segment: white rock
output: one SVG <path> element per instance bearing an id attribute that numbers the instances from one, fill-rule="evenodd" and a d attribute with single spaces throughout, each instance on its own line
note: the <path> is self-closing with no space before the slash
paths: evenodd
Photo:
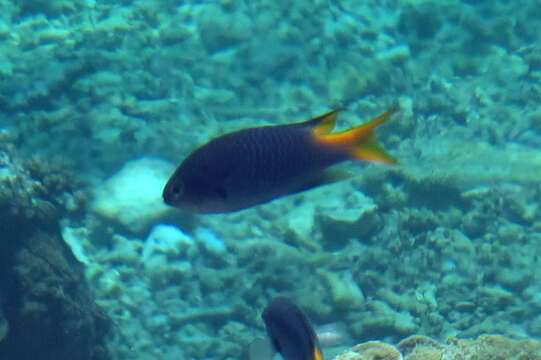
<path id="1" fill-rule="evenodd" d="M 377 207 L 373 200 L 360 192 L 354 190 L 349 190 L 344 200 L 344 195 L 330 198 L 325 202 L 320 205 L 318 211 L 323 214 L 324 214 L 335 221 L 344 222 L 354 222 L 359 220 L 365 213 L 374 211 Z"/>
<path id="2" fill-rule="evenodd" d="M 120 275 L 118 271 L 114 268 L 107 271 L 100 277 L 98 282 L 101 294 L 106 296 L 115 298 L 122 294 L 122 282 L 120 279 Z"/>
<path id="3" fill-rule="evenodd" d="M 380 61 L 403 62 L 409 59 L 411 55 L 409 46 L 405 44 L 394 46 L 381 51 L 376 54 L 376 59 Z"/>
<path id="4" fill-rule="evenodd" d="M 294 207 L 287 216 L 288 227 L 302 238 L 306 239 L 310 237 L 314 225 L 315 207 L 315 202 L 305 201 L 298 205 Z"/>
<path id="5" fill-rule="evenodd" d="M 90 264 L 90 261 L 84 248 L 85 245 L 88 244 L 88 232 L 86 228 L 82 228 L 64 227 L 62 230 L 62 237 L 67 245 L 69 246 L 73 254 L 77 260 L 86 265 Z"/>
<path id="6" fill-rule="evenodd" d="M 178 228 L 172 225 L 158 224 L 152 230 L 145 242 L 142 252 L 142 259 L 145 263 L 153 253 L 161 253 L 170 256 L 176 256 L 183 254 L 190 257 L 196 250 L 194 240 L 188 235 Z"/>
<path id="7" fill-rule="evenodd" d="M 196 231 L 196 236 L 198 240 L 202 243 L 206 250 L 214 254 L 221 254 L 226 253 L 227 249 L 222 239 L 217 236 L 210 230 L 206 228 L 198 228 Z"/>
<path id="8" fill-rule="evenodd" d="M 116 173 L 99 186 L 94 189 L 94 200 L 90 208 L 95 212 L 118 222 L 136 233 L 143 231 L 155 220 L 171 209 L 164 204 L 161 196 L 164 185 L 174 170 L 174 164 L 157 158 L 144 157 L 139 159 L 129 161 Z"/>

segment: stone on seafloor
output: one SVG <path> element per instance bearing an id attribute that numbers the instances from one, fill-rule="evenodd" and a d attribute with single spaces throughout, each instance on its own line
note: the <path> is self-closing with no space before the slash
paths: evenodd
<path id="1" fill-rule="evenodd" d="M 318 204 L 319 213 L 324 214 L 334 221 L 340 222 L 351 223 L 357 221 L 367 212 L 374 211 L 377 207 L 373 200 L 358 191 L 353 191 L 348 194 L 345 200 L 340 198 L 330 198 L 325 202 L 321 204 Z"/>
<path id="2" fill-rule="evenodd" d="M 213 233 L 210 229 L 204 228 L 198 228 L 196 231 L 196 238 L 203 246 L 206 250 L 215 255 L 221 255 L 227 252 L 227 248 L 225 244 L 222 239 Z"/>
<path id="3" fill-rule="evenodd" d="M 141 250 L 143 246 L 139 239 L 129 238 L 115 233 L 112 237 L 112 247 L 106 252 L 100 254 L 97 260 L 97 262 L 102 264 L 107 263 L 122 264 L 127 266 L 138 267 L 141 261 Z"/>
<path id="4" fill-rule="evenodd" d="M 163 224 L 159 224 L 154 227 L 146 240 L 142 250 L 142 260 L 146 263 L 149 258 L 155 253 L 161 253 L 169 257 L 173 257 L 182 255 L 184 257 L 189 257 L 195 253 L 196 247 L 193 239 L 176 226 Z"/>
<path id="5" fill-rule="evenodd" d="M 229 320 L 234 315 L 235 311 L 235 306 L 231 305 L 226 306 L 225 305 L 221 306 L 206 308 L 193 308 L 187 311 L 172 312 L 168 314 L 168 321 L 171 326 L 176 327 L 184 324 L 191 323 L 198 321 L 217 321 L 217 319 L 225 319 Z"/>
<path id="6" fill-rule="evenodd" d="M 157 158 L 144 157 L 128 161 L 120 170 L 94 189 L 95 198 L 91 207 L 93 211 L 118 223 L 136 233 L 140 233 L 149 227 L 151 223 L 164 214 L 170 209 L 163 203 L 162 196 L 163 187 L 174 170 L 174 164 Z"/>
<path id="7" fill-rule="evenodd" d="M 378 89 L 381 85 L 381 81 L 378 81 L 378 72 L 359 72 L 358 70 L 359 66 L 364 66 L 357 63 L 349 62 L 342 62 L 333 67 L 328 75 L 328 89 L 330 94 L 336 94 L 334 99 L 352 99 L 378 91 Z"/>
<path id="8" fill-rule="evenodd" d="M 231 14 L 225 13 L 218 5 L 210 4 L 202 7 L 206 10 L 198 12 L 196 20 L 199 25 L 201 43 L 208 53 L 212 53 L 220 51 L 233 46 L 244 40 L 249 39 L 251 30 L 250 28 L 251 24 L 250 20 L 246 15 L 241 12 L 235 12 Z"/>
<path id="9" fill-rule="evenodd" d="M 191 259 L 199 251 L 192 237 L 186 234 L 176 227 L 171 225 L 160 224 L 155 226 L 146 240 L 142 250 L 140 258 L 144 265 L 145 273 L 148 279 L 150 288 L 154 290 L 162 289 L 173 283 L 179 283 L 192 273 L 192 268 Z"/>
<path id="10" fill-rule="evenodd" d="M 100 292 L 103 296 L 113 298 L 117 298 L 121 296 L 124 290 L 124 287 L 121 281 L 120 276 L 120 272 L 116 269 L 113 268 L 103 272 L 99 277 L 98 281 Z"/>
<path id="11" fill-rule="evenodd" d="M 527 265 L 523 266 L 515 266 L 512 268 L 502 268 L 495 274 L 495 278 L 497 282 L 507 289 L 509 289 L 516 293 L 520 293 L 531 284 L 535 282 L 534 277 L 535 273 L 531 272 Z"/>
<path id="12" fill-rule="evenodd" d="M 78 261 L 86 265 L 90 263 L 89 259 L 84 248 L 84 244 L 87 243 L 88 233 L 87 229 L 82 227 L 81 228 L 67 227 L 63 227 L 62 230 L 62 237 L 66 243 L 70 248 L 73 254 Z"/>
<path id="13" fill-rule="evenodd" d="M 343 346 L 347 344 L 351 344 L 351 337 L 348 329 L 345 323 L 341 322 L 334 322 L 315 327 L 315 330 L 320 344 L 323 348 L 328 347 L 332 347 Z"/>
<path id="14" fill-rule="evenodd" d="M 333 303 L 339 307 L 343 307 L 345 309 L 361 309 L 364 305 L 364 296 L 360 287 L 354 280 L 350 271 L 344 271 L 339 273 L 327 271 L 322 269 L 317 270 L 317 272 L 325 281 L 330 291 Z"/>
<path id="15" fill-rule="evenodd" d="M 368 300 L 366 304 L 368 311 L 361 312 L 358 321 L 354 322 L 350 325 L 354 336 L 367 336 L 364 334 L 383 334 L 397 336 L 405 336 L 413 334 L 418 330 L 419 326 L 414 318 L 409 311 L 397 311 L 385 302 L 377 300 Z"/>
<path id="16" fill-rule="evenodd" d="M 377 207 L 372 199 L 357 191 L 351 188 L 344 200 L 343 194 L 344 190 L 336 186 L 337 189 L 329 190 L 329 195 L 324 202 L 318 203 L 316 207 L 316 224 L 321 230 L 323 247 L 328 250 L 337 250 L 344 247 L 352 238 L 363 240 L 368 237 L 379 229 L 380 223 L 375 211 Z M 330 191 L 336 192 L 331 194 Z"/>
<path id="17" fill-rule="evenodd" d="M 297 205 L 293 207 L 286 217 L 289 229 L 293 231 L 296 234 L 302 239 L 310 238 L 312 232 L 314 227 L 314 222 L 315 206 L 313 202 L 308 201 L 304 201 Z"/>
<path id="18" fill-rule="evenodd" d="M 348 235 L 359 233 L 351 229 L 351 226 L 360 220 L 364 214 L 376 210 L 376 205 L 371 199 L 352 187 L 351 184 L 344 183 L 339 185 L 317 188 L 304 195 L 305 200 L 298 203 L 293 208 L 287 215 L 287 219 L 289 228 L 300 236 L 305 237 L 311 236 L 316 221 L 323 222 L 322 226 L 323 230 L 335 231 L 343 226 L 347 226 Z"/>
<path id="19" fill-rule="evenodd" d="M 411 57 L 411 54 L 409 46 L 405 44 L 401 44 L 379 51 L 375 56 L 378 61 L 387 61 L 395 63 L 405 62 L 407 60 Z"/>
<path id="20" fill-rule="evenodd" d="M 334 358 L 334 360 L 402 360 L 403 358 L 400 352 L 392 345 L 388 344 L 378 341 L 370 341 L 354 346 L 353 348 Z"/>

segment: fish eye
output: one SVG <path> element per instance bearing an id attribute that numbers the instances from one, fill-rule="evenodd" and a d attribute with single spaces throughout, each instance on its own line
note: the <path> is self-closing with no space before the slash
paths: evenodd
<path id="1" fill-rule="evenodd" d="M 182 194 L 183 190 L 183 184 L 180 182 L 174 184 L 171 190 L 173 195 L 177 196 L 181 194 Z"/>

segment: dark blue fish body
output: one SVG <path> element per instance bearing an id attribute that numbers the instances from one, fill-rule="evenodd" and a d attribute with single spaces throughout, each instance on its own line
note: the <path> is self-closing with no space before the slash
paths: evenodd
<path id="1" fill-rule="evenodd" d="M 245 129 L 218 137 L 196 150 L 185 159 L 168 181 L 163 193 L 164 201 L 170 205 L 201 213 L 219 213 L 239 210 L 332 181 L 324 170 L 334 164 L 352 158 L 349 147 L 323 144 L 317 139 L 331 131 L 337 111 L 335 111 L 309 121 L 293 124 L 261 127 Z"/>
<path id="2" fill-rule="evenodd" d="M 285 360 L 321 360 L 323 359 L 317 336 L 314 330 L 306 317 L 293 301 L 282 297 L 275 299 L 264 311 L 262 315 L 267 331 L 270 340 L 275 350 L 280 353 Z"/>

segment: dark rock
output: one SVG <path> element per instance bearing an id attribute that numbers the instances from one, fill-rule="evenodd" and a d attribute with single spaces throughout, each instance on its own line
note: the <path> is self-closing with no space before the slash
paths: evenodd
<path id="1" fill-rule="evenodd" d="M 428 7 L 429 6 L 419 7 L 408 6 L 403 9 L 399 19 L 398 28 L 401 32 L 408 34 L 413 33 L 418 39 L 429 39 L 434 37 L 439 31 L 443 24 L 442 20 L 436 15 L 433 9 Z"/>
<path id="2" fill-rule="evenodd" d="M 104 346 L 104 339 L 109 327 L 109 320 L 94 302 L 84 276 L 83 269 L 61 237 L 58 219 L 66 213 L 62 198 L 67 193 L 73 193 L 71 181 L 49 181 L 52 177 L 42 176 L 48 173 L 43 165 L 36 169 L 37 163 L 18 164 L 8 154 L 0 150 L 2 157 L 0 183 L 0 231 L 2 235 L 0 242 L 0 305 L 9 330 L 0 344 L 0 359 L 37 359 L 104 360 L 110 358 Z M 58 178 L 70 179 L 69 174 L 57 173 Z M 34 168 L 29 170 L 25 165 Z"/>

